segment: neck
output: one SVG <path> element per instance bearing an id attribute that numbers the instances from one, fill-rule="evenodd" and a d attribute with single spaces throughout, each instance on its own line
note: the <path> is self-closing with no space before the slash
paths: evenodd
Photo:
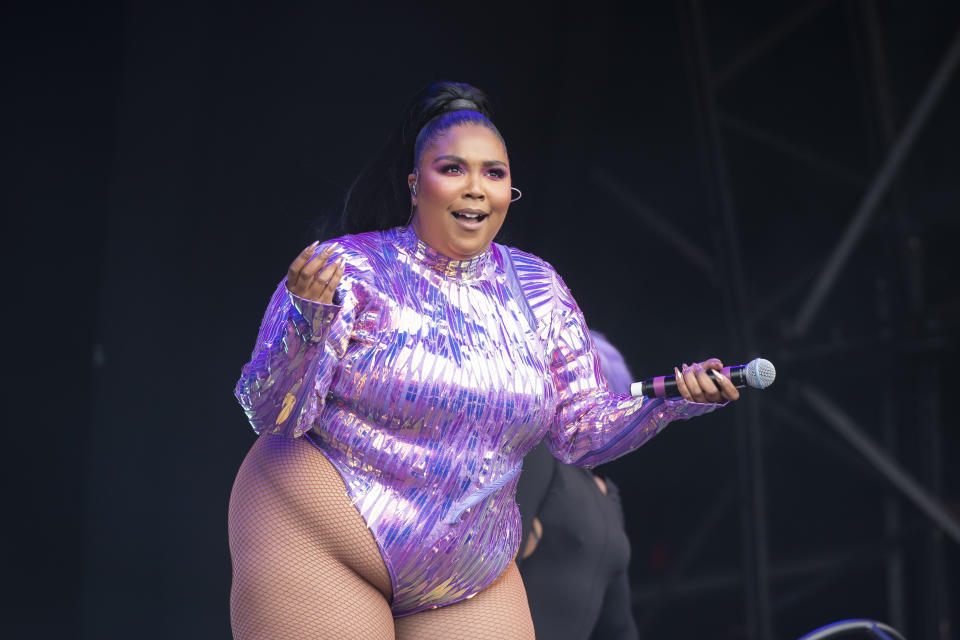
<path id="1" fill-rule="evenodd" d="M 484 251 L 477 255 L 469 258 L 452 258 L 429 245 L 421 239 L 415 227 L 398 228 L 400 243 L 416 262 L 434 271 L 449 277 L 471 279 L 480 275 L 484 270 L 489 262 L 490 250 L 489 245 Z"/>
<path id="2" fill-rule="evenodd" d="M 446 258 L 453 261 L 470 261 L 485 253 L 489 250 L 489 244 L 485 246 L 482 250 L 470 255 L 457 253 L 449 247 L 440 247 L 434 242 L 430 242 L 427 238 L 420 224 L 417 216 L 414 216 L 409 226 L 419 240 L 424 244 Z"/>

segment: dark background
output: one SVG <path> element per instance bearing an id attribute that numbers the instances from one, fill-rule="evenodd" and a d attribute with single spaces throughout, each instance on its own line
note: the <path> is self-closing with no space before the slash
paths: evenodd
<path id="1" fill-rule="evenodd" d="M 362 4 L 354 8 L 306 1 L 275 7 L 213 2 L 14 4 L 2 21 L 6 340 L 4 588 L 0 629 L 5 638 L 229 637 L 226 508 L 233 476 L 254 437 L 231 393 L 270 294 L 317 219 L 335 211 L 351 178 L 399 121 L 406 101 L 420 87 L 439 78 L 470 82 L 490 93 L 524 199 L 513 206 L 501 240 L 544 257 L 563 275 L 591 323 L 622 349 L 638 378 L 669 372 L 673 365 L 716 355 L 731 363 L 764 354 L 778 365 L 778 384 L 708 418 L 674 426 L 639 452 L 604 468 L 622 488 L 633 549 L 635 613 L 647 638 L 759 637 L 743 562 L 751 521 L 765 529 L 772 637 L 792 638 L 834 619 L 864 616 L 893 621 L 912 639 L 957 636 L 959 550 L 810 407 L 800 385 L 816 385 L 958 517 L 960 432 L 952 405 L 960 290 L 956 282 L 960 218 L 960 74 L 953 75 L 807 332 L 791 329 L 805 298 L 960 27 L 960 3 L 853 0 L 808 2 L 596 2 Z M 753 521 L 739 507 L 755 506 L 744 487 L 758 487 L 764 507 Z M 744 441 L 756 446 L 744 466 Z M 717 80 L 706 91 L 704 68 Z"/>

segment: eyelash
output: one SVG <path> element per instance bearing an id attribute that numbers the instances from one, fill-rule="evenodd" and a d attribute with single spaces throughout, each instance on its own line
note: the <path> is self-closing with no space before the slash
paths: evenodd
<path id="1" fill-rule="evenodd" d="M 507 174 L 505 170 L 501 168 L 492 168 L 487 171 L 492 177 L 499 180 L 505 178 Z M 445 165 L 440 168 L 440 172 L 446 174 L 451 172 L 451 170 L 455 170 L 463 174 L 463 172 L 460 166 L 456 164 L 448 164 L 450 165 Z"/>

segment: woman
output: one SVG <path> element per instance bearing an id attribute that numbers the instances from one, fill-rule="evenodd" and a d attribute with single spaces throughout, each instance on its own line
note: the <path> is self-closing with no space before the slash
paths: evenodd
<path id="1" fill-rule="evenodd" d="M 268 306 L 251 360 L 245 367 L 235 392 L 255 430 L 260 434 L 238 473 L 230 504 L 230 538 L 234 572 L 231 612 L 236 637 L 411 638 L 532 638 L 533 632 L 523 586 L 513 559 L 520 543 L 520 522 L 513 496 L 522 458 L 541 438 L 565 462 L 591 467 L 640 446 L 669 422 L 712 411 L 720 401 L 736 399 L 736 389 L 724 378 L 717 389 L 703 370 L 721 368 L 716 359 L 684 370 L 683 400 L 653 400 L 611 395 L 600 375 L 596 356 L 580 310 L 552 267 L 532 255 L 493 243 L 512 200 L 510 167 L 504 140 L 487 116 L 485 96 L 470 86 L 445 83 L 429 87 L 418 99 L 395 145 L 407 157 L 373 162 L 374 167 L 407 166 L 408 209 L 390 205 L 392 182 L 382 198 L 352 190 L 351 198 L 366 197 L 380 216 L 374 228 L 321 245 L 314 243 L 296 257 Z M 417 131 L 411 154 L 403 141 Z"/>

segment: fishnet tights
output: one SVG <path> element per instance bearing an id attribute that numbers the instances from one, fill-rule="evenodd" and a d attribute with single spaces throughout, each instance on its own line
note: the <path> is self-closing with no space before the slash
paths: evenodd
<path id="1" fill-rule="evenodd" d="M 310 639 L 417 640 L 469 638 L 475 640 L 533 639 L 533 627 L 520 574 L 513 563 L 492 585 L 469 600 L 394 620 L 390 610 L 391 582 L 378 548 L 358 511 L 350 501 L 340 476 L 321 452 L 303 438 L 264 435 L 258 438 L 243 462 L 234 485 L 229 508 L 229 532 L 233 571 L 231 619 L 235 639 Z"/>
<path id="2" fill-rule="evenodd" d="M 534 629 L 521 576 L 515 563 L 511 563 L 496 581 L 472 598 L 438 608 L 395 619 L 397 640 L 534 640 Z"/>

